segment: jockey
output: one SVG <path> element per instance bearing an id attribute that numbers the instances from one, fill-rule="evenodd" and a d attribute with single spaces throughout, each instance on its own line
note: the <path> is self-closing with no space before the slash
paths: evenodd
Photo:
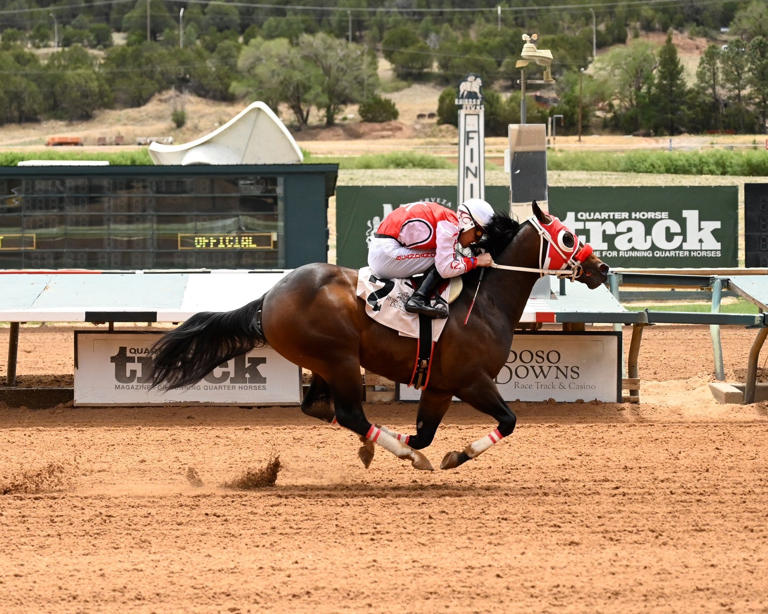
<path id="1" fill-rule="evenodd" d="M 386 216 L 376 230 L 369 248 L 368 263 L 375 276 L 382 278 L 407 278 L 418 273 L 427 272 L 419 288 L 406 302 L 405 310 L 435 318 L 445 318 L 448 314 L 448 306 L 439 296 L 433 305 L 431 299 L 443 279 L 459 276 L 477 267 L 487 267 L 494 263 L 490 255 L 486 253 L 473 257 L 466 257 L 458 253 L 458 249 L 467 247 L 481 238 L 494 213 L 492 206 L 483 199 L 471 198 L 459 205 L 456 212 L 435 202 L 417 202 L 402 205 Z"/>

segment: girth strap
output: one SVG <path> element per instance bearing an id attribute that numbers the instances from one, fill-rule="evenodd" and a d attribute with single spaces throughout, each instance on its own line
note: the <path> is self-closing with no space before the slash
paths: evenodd
<path id="1" fill-rule="evenodd" d="M 432 338 L 432 325 L 433 319 L 423 315 L 419 314 L 419 337 L 417 345 L 417 354 L 411 379 L 409 385 L 417 389 L 427 388 L 431 369 L 431 360 L 433 355 L 435 343 Z"/>

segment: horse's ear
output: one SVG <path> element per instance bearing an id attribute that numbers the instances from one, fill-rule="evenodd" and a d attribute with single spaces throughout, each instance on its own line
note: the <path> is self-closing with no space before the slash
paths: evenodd
<path id="1" fill-rule="evenodd" d="M 538 205 L 535 199 L 532 203 L 532 208 L 535 215 L 541 224 L 548 224 L 551 222 L 551 218 L 545 213 L 541 209 Z"/>

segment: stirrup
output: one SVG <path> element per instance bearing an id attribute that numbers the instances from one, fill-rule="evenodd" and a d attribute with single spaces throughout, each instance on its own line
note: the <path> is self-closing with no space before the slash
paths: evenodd
<path id="1" fill-rule="evenodd" d="M 431 305 L 429 300 L 417 294 L 415 294 L 406 301 L 405 306 L 405 310 L 410 313 L 417 313 L 432 318 L 440 319 L 448 317 L 448 309 L 447 305 L 442 299 L 438 299 L 435 305 Z"/>

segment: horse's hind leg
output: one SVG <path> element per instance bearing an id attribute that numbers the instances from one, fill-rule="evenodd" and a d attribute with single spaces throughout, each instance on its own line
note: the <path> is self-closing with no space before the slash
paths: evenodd
<path id="1" fill-rule="evenodd" d="M 477 381 L 473 386 L 460 392 L 459 397 L 480 411 L 494 417 L 498 422 L 498 427 L 482 438 L 469 444 L 460 452 L 448 452 L 441 462 L 441 469 L 449 469 L 457 467 L 465 462 L 478 456 L 503 438 L 511 434 L 516 426 L 516 417 L 502 398 L 492 379 Z"/>
<path id="2" fill-rule="evenodd" d="M 334 421 L 334 412 L 331 403 L 331 391 L 326 381 L 316 373 L 312 373 L 310 385 L 303 399 L 301 406 L 302 412 L 310 416 L 324 421 L 330 423 Z"/>
<path id="3" fill-rule="evenodd" d="M 316 418 L 331 424 L 337 424 L 337 422 L 332 404 L 332 399 L 331 390 L 327 382 L 321 377 L 313 372 L 310 385 L 303 399 L 301 406 L 302 412 L 309 416 Z M 375 453 L 375 448 L 373 443 L 361 435 L 360 438 L 363 444 L 357 453 L 366 468 L 370 466 Z"/>
<path id="4" fill-rule="evenodd" d="M 415 435 L 404 435 L 393 431 L 385 427 L 379 427 L 394 437 L 413 448 L 420 450 L 426 448 L 431 444 L 437 429 L 450 406 L 452 395 L 448 393 L 434 391 L 426 388 L 421 394 L 417 416 Z"/>

